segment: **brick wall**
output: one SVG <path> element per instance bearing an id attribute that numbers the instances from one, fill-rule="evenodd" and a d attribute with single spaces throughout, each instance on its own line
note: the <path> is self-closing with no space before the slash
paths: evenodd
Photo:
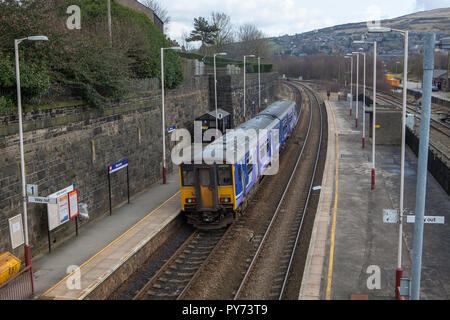
<path id="1" fill-rule="evenodd" d="M 94 110 L 84 106 L 75 106 L 24 113 L 24 143 L 27 183 L 38 185 L 39 195 L 45 196 L 75 183 L 80 193 L 80 202 L 88 203 L 90 219 L 81 223 L 80 227 L 109 213 L 107 166 L 125 158 L 129 158 L 130 189 L 131 197 L 161 179 L 162 156 L 161 115 L 161 97 L 159 91 L 147 93 L 131 100 L 106 107 L 102 110 Z M 23 248 L 11 250 L 8 219 L 23 212 L 21 198 L 21 185 L 18 122 L 17 116 L 2 116 L 0 120 L 0 252 L 11 251 L 16 255 L 23 259 Z M 176 90 L 166 91 L 166 127 L 175 125 L 179 128 L 192 129 L 194 119 L 214 108 L 214 88 L 212 84 L 211 76 L 192 77 Z M 48 250 L 47 229 L 47 210 L 45 205 L 29 204 L 28 210 L 30 242 L 33 256 Z M 218 106 L 232 111 L 236 122 L 241 120 L 243 92 L 241 76 L 230 76 L 228 84 L 220 80 L 222 91 Z M 112 199 L 113 207 L 127 200 L 126 175 L 125 170 L 116 173 L 111 176 L 113 194 Z M 75 234 L 75 226 L 73 222 L 69 222 L 53 231 L 51 236 L 52 246 L 56 247 Z M 262 101 L 267 97 L 270 103 L 273 99 L 273 94 L 277 92 L 278 78 L 276 74 L 262 75 Z M 253 99 L 258 99 L 258 88 L 257 75 L 249 75 L 247 85 L 248 93 L 248 107 Z M 171 160 L 168 160 L 168 171 L 172 170 Z M 170 159 L 169 149 L 166 159 Z M 168 136 L 165 141 L 170 145 Z"/>

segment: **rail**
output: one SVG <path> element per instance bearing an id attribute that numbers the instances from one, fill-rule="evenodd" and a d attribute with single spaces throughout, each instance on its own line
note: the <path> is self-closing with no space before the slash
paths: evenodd
<path id="1" fill-rule="evenodd" d="M 267 237 L 272 230 L 272 227 L 277 217 L 286 195 L 291 185 L 291 183 L 297 171 L 297 168 L 302 158 L 303 158 L 304 150 L 308 142 L 312 126 L 313 110 L 313 102 L 310 98 L 311 108 L 308 130 L 300 153 L 298 157 L 294 168 L 280 200 L 279 201 L 272 218 L 257 249 L 249 266 L 234 297 L 234 300 L 238 300 L 241 295 L 259 256 L 266 242 Z M 317 102 L 320 112 L 321 127 L 320 132 L 320 139 L 318 145 L 317 153 L 315 161 L 314 168 L 305 205 L 302 211 L 302 217 L 296 235 L 295 243 L 292 249 L 288 266 L 285 275 L 279 298 L 281 300 L 285 291 L 286 286 L 296 249 L 303 225 L 303 221 L 308 205 L 313 185 L 319 157 L 322 140 L 322 112 L 319 101 L 310 88 L 302 85 L 308 91 L 314 96 Z"/>
<path id="2" fill-rule="evenodd" d="M 0 286 L 0 300 L 25 300 L 31 298 L 34 293 L 34 286 L 33 277 L 32 266 L 27 266 L 16 275 L 1 285 Z"/>

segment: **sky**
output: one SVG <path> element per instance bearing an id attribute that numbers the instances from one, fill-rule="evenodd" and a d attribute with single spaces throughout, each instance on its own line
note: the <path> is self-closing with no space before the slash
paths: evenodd
<path id="1" fill-rule="evenodd" d="M 346 23 L 393 18 L 419 11 L 450 7 L 450 0 L 335 0 L 320 0 L 315 1 L 307 0 L 187 0 L 158 0 L 166 8 L 171 19 L 166 32 L 169 37 L 181 43 L 181 36 L 183 32 L 189 33 L 193 28 L 194 18 L 201 16 L 209 18 L 212 12 L 223 12 L 231 16 L 231 23 L 236 26 L 248 23 L 254 24 L 269 37 L 300 33 L 322 28 Z"/>

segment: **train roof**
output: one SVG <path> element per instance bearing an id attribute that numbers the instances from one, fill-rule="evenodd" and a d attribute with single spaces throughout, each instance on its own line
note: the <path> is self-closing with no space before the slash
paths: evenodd
<path id="1" fill-rule="evenodd" d="M 288 100 L 279 100 L 268 107 L 260 113 L 257 115 L 266 115 L 270 116 L 275 117 L 281 120 L 283 118 L 284 118 L 287 113 L 289 109 L 295 102 Z"/>
<path id="2" fill-rule="evenodd" d="M 289 109 L 295 102 L 286 100 L 282 100 L 274 103 L 268 107 L 263 111 L 253 118 L 230 131 L 204 148 L 202 152 L 195 153 L 193 159 L 195 161 L 203 160 L 212 163 L 215 161 L 220 162 L 226 160 L 234 160 L 225 162 L 233 164 L 241 160 L 246 154 L 258 141 L 264 137 L 258 136 L 259 130 L 265 129 L 269 130 L 275 127 L 279 122 L 287 113 Z M 226 159 L 227 151 L 231 159 Z"/>

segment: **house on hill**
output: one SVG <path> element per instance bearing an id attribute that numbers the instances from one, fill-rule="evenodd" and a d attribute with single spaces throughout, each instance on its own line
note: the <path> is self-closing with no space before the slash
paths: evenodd
<path id="1" fill-rule="evenodd" d="M 447 70 L 446 70 L 437 69 L 433 70 L 433 85 L 437 86 L 439 89 L 440 90 L 448 91 L 449 85 L 448 87 L 449 79 L 449 74 Z"/>

